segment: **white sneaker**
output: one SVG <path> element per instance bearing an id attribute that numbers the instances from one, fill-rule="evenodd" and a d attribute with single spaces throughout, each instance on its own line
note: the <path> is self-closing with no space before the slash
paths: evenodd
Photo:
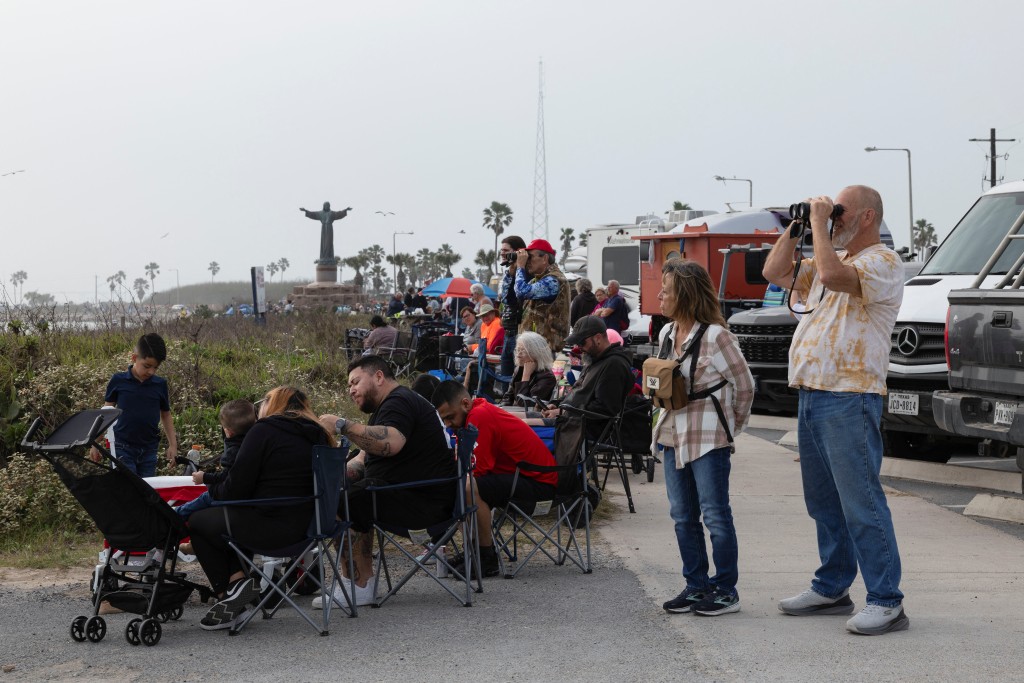
<path id="1" fill-rule="evenodd" d="M 800 616 L 819 614 L 850 614 L 856 609 L 846 590 L 838 598 L 828 598 L 818 593 L 811 588 L 798 595 L 781 600 L 778 604 L 778 609 L 785 614 Z"/>
<path id="2" fill-rule="evenodd" d="M 909 620 L 901 605 L 893 607 L 887 607 L 879 605 L 868 604 L 856 615 L 847 621 L 847 629 L 854 633 L 865 635 L 879 635 L 893 631 L 904 630 L 909 627 Z"/>
<path id="3" fill-rule="evenodd" d="M 334 598 L 343 605 L 349 605 L 344 592 L 347 591 L 349 596 L 353 596 L 356 606 L 366 606 L 376 604 L 376 596 L 374 588 L 374 581 L 371 579 L 365 587 L 359 587 L 344 577 L 339 577 L 338 582 L 334 589 L 333 594 Z M 324 609 L 324 596 L 322 595 L 313 599 L 312 604 L 313 609 Z"/>

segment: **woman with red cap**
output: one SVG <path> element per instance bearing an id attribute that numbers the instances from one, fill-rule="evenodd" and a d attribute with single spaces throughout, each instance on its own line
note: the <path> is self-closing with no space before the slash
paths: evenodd
<path id="1" fill-rule="evenodd" d="M 555 260 L 555 251 L 547 240 L 535 239 L 525 249 L 517 251 L 517 267 L 515 286 L 515 295 L 523 304 L 523 317 L 519 330 L 520 334 L 527 331 L 537 332 L 546 339 L 553 353 L 557 353 L 563 346 L 569 329 L 570 287 Z"/>

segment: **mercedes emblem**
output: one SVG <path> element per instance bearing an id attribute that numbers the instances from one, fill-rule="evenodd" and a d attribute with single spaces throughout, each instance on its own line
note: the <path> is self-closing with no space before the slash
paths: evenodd
<path id="1" fill-rule="evenodd" d="M 911 327 L 906 327 L 899 331 L 896 338 L 896 347 L 899 352 L 906 356 L 910 356 L 914 354 L 918 348 L 919 342 L 919 335 L 915 328 Z"/>

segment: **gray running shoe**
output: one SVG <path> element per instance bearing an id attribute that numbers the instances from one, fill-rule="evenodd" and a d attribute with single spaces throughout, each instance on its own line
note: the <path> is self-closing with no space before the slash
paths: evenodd
<path id="1" fill-rule="evenodd" d="M 846 590 L 837 598 L 828 598 L 811 589 L 809 589 L 796 596 L 781 600 L 778 604 L 778 609 L 785 614 L 800 616 L 808 615 L 851 614 L 855 610 L 854 605 Z"/>
<path id="2" fill-rule="evenodd" d="M 909 628 L 909 619 L 901 605 L 893 607 L 869 604 L 864 607 L 859 613 L 847 621 L 847 629 L 854 633 L 865 635 L 879 635 L 894 631 L 905 630 Z"/>

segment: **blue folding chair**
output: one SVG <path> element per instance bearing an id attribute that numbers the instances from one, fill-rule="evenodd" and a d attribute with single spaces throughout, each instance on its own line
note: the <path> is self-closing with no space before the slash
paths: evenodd
<path id="1" fill-rule="evenodd" d="M 348 519 L 346 463 L 349 447 L 349 441 L 343 438 L 340 447 L 314 446 L 312 453 L 313 491 L 311 496 L 304 496 L 232 501 L 214 501 L 214 506 L 223 507 L 228 527 L 226 538 L 230 547 L 235 551 L 244 569 L 270 588 L 261 592 L 261 599 L 255 608 L 247 612 L 228 632 L 236 636 L 260 611 L 265 619 L 269 619 L 285 604 L 292 606 L 305 621 L 323 636 L 327 636 L 332 605 L 336 605 L 352 617 L 357 616 L 354 601 L 340 581 L 344 603 L 333 595 L 340 576 L 339 556 L 346 554 L 349 574 L 354 575 L 352 552 L 345 552 L 349 539 L 350 522 L 337 519 L 339 503 L 343 503 L 345 511 L 344 518 Z M 305 535 L 285 547 L 273 548 L 244 545 L 232 537 L 228 507 L 276 507 L 306 504 L 314 502 L 314 514 Z M 292 598 L 298 584 L 295 580 L 303 566 L 303 558 L 314 552 L 318 561 L 316 571 L 306 571 L 303 578 L 314 581 L 325 597 L 321 620 L 315 620 Z M 274 558 L 288 558 L 284 572 L 279 576 L 265 565 L 261 567 L 252 559 L 252 555 Z M 327 567 L 333 572 L 329 585 L 327 579 Z M 331 551 L 332 541 L 338 546 L 338 552 Z"/>
<path id="2" fill-rule="evenodd" d="M 477 532 L 477 507 L 474 503 L 475 495 L 466 496 L 467 483 L 475 488 L 473 476 L 473 451 L 478 431 L 476 427 L 469 425 L 457 431 L 456 457 L 457 461 L 457 474 L 452 477 L 378 486 L 370 486 L 365 489 L 371 493 L 374 519 L 373 530 L 376 540 L 379 559 L 374 580 L 375 592 L 383 576 L 388 591 L 378 598 L 374 606 L 379 607 L 398 592 L 416 573 L 421 572 L 428 576 L 463 606 L 472 606 L 472 592 L 482 592 L 483 588 L 479 570 L 474 572 L 474 566 L 479 566 L 480 558 L 479 540 Z M 378 494 L 390 491 L 421 488 L 449 483 L 456 488 L 452 515 L 446 520 L 418 529 L 378 521 Z M 392 547 L 413 564 L 397 582 L 392 581 L 390 564 L 386 551 Z M 448 545 L 456 547 L 455 536 L 460 530 L 463 540 L 461 553 L 465 558 L 465 564 L 456 566 L 439 549 Z M 417 555 L 407 549 L 400 539 L 408 539 L 428 548 L 424 554 Z M 456 592 L 445 578 L 444 574 L 450 574 L 464 593 Z"/>
<path id="3" fill-rule="evenodd" d="M 494 402 L 494 398 L 486 389 L 488 379 L 492 381 L 491 387 L 495 383 L 503 384 L 507 387 L 511 384 L 513 377 L 509 375 L 502 375 L 490 367 L 486 359 L 487 339 L 481 339 L 476 352 L 476 359 L 478 374 L 477 388 L 475 394 L 478 397 L 482 397 L 487 398 L 490 402 Z"/>

